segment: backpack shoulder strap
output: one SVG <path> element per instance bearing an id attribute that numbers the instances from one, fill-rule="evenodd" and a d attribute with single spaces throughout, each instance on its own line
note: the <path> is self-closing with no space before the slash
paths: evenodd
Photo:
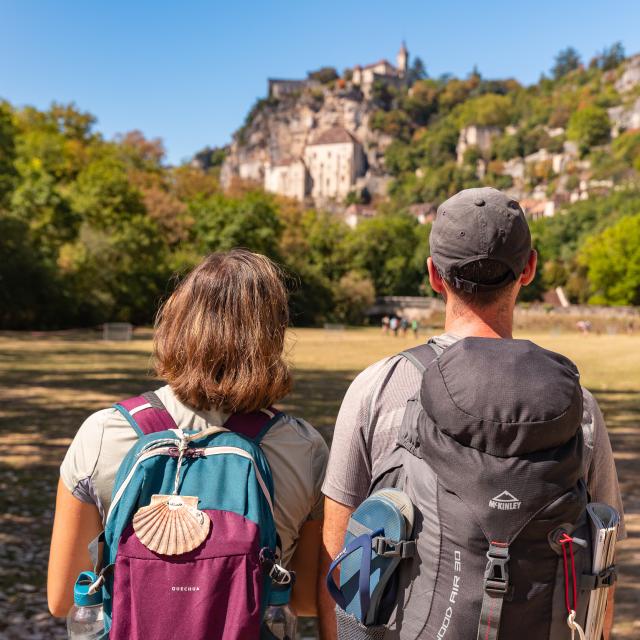
<path id="1" fill-rule="evenodd" d="M 423 374 L 428 365 L 445 350 L 430 339 L 428 342 L 406 350 L 399 354 L 408 360 Z"/>
<path id="2" fill-rule="evenodd" d="M 229 417 L 225 423 L 224 427 L 235 433 L 242 435 L 259 445 L 269 431 L 280 419 L 284 414 L 273 407 L 243 414 L 234 414 Z"/>
<path id="3" fill-rule="evenodd" d="M 166 430 L 178 428 L 174 420 L 155 392 L 149 391 L 139 396 L 133 397 L 114 404 L 114 406 L 127 420 L 139 437 L 141 436 Z"/>

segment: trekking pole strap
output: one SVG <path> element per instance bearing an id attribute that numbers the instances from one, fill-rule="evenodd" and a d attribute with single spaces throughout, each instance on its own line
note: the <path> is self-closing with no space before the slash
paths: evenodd
<path id="1" fill-rule="evenodd" d="M 509 572 L 508 565 L 510 557 L 508 544 L 492 541 L 487 554 L 488 559 L 484 579 L 484 591 L 478 628 L 477 640 L 498 640 L 499 630 L 504 600 L 509 588 Z"/>

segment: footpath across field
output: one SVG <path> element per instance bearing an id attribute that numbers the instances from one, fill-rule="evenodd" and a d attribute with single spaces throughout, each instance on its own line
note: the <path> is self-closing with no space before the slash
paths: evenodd
<path id="1" fill-rule="evenodd" d="M 64 625 L 51 619 L 46 608 L 46 565 L 58 467 L 73 434 L 87 414 L 124 397 L 152 388 L 157 384 L 150 376 L 151 331 L 137 330 L 131 342 L 105 342 L 94 332 L 50 333 L 0 333 L 0 636 L 17 640 L 65 638 Z M 583 384 L 595 393 L 608 424 L 626 509 L 628 539 L 622 544 L 619 557 L 620 571 L 614 639 L 640 638 L 640 335 L 585 335 L 556 333 L 526 333 L 516 337 L 532 339 L 544 347 L 562 352 L 573 359 L 581 370 Z M 351 380 L 366 365 L 417 343 L 409 331 L 408 337 L 384 335 L 377 329 L 350 329 L 344 330 L 296 329 L 289 332 L 288 351 L 296 375 L 294 391 L 281 407 L 306 418 L 330 441 L 333 423 L 341 400 Z M 424 340 L 427 335 L 423 330 L 418 340 Z"/>

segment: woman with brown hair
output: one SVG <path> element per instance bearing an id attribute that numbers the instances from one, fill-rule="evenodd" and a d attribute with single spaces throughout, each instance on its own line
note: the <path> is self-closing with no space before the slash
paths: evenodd
<path id="1" fill-rule="evenodd" d="M 161 309 L 157 317 L 154 344 L 155 371 L 168 383 L 154 392 L 180 429 L 202 431 L 221 424 L 232 431 L 239 417 L 271 408 L 291 391 L 291 375 L 283 355 L 288 316 L 287 294 L 280 271 L 267 257 L 238 249 L 209 256 L 185 278 Z M 86 547 L 103 528 L 118 467 L 138 437 L 123 415 L 112 407 L 94 413 L 81 426 L 69 448 L 61 467 L 49 562 L 48 585 L 48 605 L 54 616 L 65 616 L 73 603 L 73 585 L 78 574 L 93 567 Z M 322 513 L 321 486 L 329 451 L 320 434 L 304 420 L 283 414 L 264 437 L 261 444 L 272 472 L 276 498 L 275 521 L 282 545 L 282 562 L 298 572 L 292 603 L 299 615 L 315 615 L 315 588 Z"/>

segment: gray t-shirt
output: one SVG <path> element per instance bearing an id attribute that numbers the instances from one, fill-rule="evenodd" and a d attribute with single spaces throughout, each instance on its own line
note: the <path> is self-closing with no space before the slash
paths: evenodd
<path id="1" fill-rule="evenodd" d="M 383 470 L 386 457 L 395 446 L 407 401 L 417 393 L 421 382 L 421 375 L 415 366 L 402 356 L 396 355 L 377 362 L 366 369 L 356 377 L 344 397 L 335 427 L 328 468 L 322 491 L 326 496 L 344 505 L 355 508 L 367 497 L 372 478 Z M 626 537 L 621 496 L 611 446 L 603 417 L 596 401 L 590 392 L 583 388 L 584 471 L 587 484 L 592 500 L 606 503 L 619 510 L 621 521 L 618 540 Z M 460 339 L 452 334 L 443 334 L 433 339 L 443 349 Z"/>
<path id="2" fill-rule="evenodd" d="M 322 502 L 321 487 L 328 459 L 328 447 L 319 433 L 309 424 L 303 420 L 289 416 L 285 416 L 271 428 L 261 443 L 272 471 L 276 501 L 274 507 L 276 524 L 282 543 L 283 560 L 285 564 L 289 562 L 294 552 L 302 525 L 308 520 L 322 518 Z M 110 408 L 95 412 L 83 423 L 73 440 L 61 465 L 61 477 L 66 487 L 82 501 L 96 504 L 103 518 L 109 509 L 116 472 L 126 454 L 136 441 L 137 436 L 124 417 L 116 409 Z M 178 426 L 186 430 L 203 430 L 209 427 L 222 425 L 229 416 L 218 411 L 197 411 L 180 402 L 168 385 L 155 391 Z"/>

